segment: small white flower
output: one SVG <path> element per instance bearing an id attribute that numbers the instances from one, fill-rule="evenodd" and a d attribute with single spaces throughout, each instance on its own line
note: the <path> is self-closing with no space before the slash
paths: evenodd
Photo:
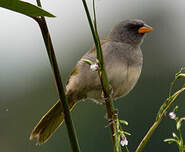
<path id="1" fill-rule="evenodd" d="M 125 136 L 120 137 L 122 138 L 120 143 L 122 147 L 123 145 L 123 147 L 127 145 L 128 145 L 128 141 Z"/>
<path id="2" fill-rule="evenodd" d="M 98 69 L 98 65 L 99 64 L 95 63 L 90 65 L 90 69 L 93 71 L 97 71 Z"/>
<path id="3" fill-rule="evenodd" d="M 170 119 L 175 119 L 176 118 L 176 114 L 174 112 L 170 112 L 169 115 Z"/>

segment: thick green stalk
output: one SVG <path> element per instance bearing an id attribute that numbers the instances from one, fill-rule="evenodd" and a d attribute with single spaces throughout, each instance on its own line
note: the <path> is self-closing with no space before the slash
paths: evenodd
<path id="1" fill-rule="evenodd" d="M 69 109 L 67 98 L 65 94 L 65 92 L 62 81 L 59 69 L 56 58 L 52 42 L 50 35 L 45 18 L 44 17 L 40 17 L 38 18 L 34 18 L 38 23 L 40 27 L 41 31 L 45 44 L 48 55 L 52 68 L 56 82 L 57 89 L 59 96 L 62 107 L 63 105 L 64 113 L 65 123 L 67 128 L 68 134 L 70 141 L 71 147 L 73 151 L 74 152 L 80 152 L 80 150 L 78 142 L 73 125 Z M 37 0 L 38 6 L 42 7 L 41 6 L 40 0 Z"/>
<path id="2" fill-rule="evenodd" d="M 106 107 L 108 115 L 108 119 L 113 121 L 113 122 L 110 126 L 111 128 L 113 144 L 114 148 L 114 152 L 119 152 L 121 151 L 119 142 L 118 144 L 116 139 L 120 137 L 117 137 L 116 123 L 114 122 L 114 118 L 115 110 L 112 98 L 111 97 L 111 90 L 112 92 L 110 85 L 109 87 L 109 82 L 107 76 L 104 66 L 104 63 L 102 51 L 100 42 L 97 30 L 96 21 L 95 19 L 95 26 L 93 26 L 93 23 L 89 12 L 88 7 L 86 3 L 86 0 L 82 0 L 84 7 L 88 20 L 92 34 L 95 43 L 96 49 L 97 57 L 100 70 L 99 71 L 99 75 L 103 92 L 104 94 L 106 105 Z M 96 8 L 93 6 L 94 10 Z M 95 14 L 95 10 L 94 11 L 94 16 Z M 95 18 L 96 20 L 96 17 Z"/>
<path id="3" fill-rule="evenodd" d="M 156 120 L 147 133 L 139 145 L 136 150 L 136 152 L 141 152 L 145 146 L 146 144 L 149 140 L 153 133 L 156 129 L 165 115 L 167 111 L 171 106 L 174 102 L 177 97 L 185 90 L 185 88 L 181 88 L 181 89 L 174 93 L 172 96 L 173 97 L 168 105 L 162 112 L 158 119 Z"/>

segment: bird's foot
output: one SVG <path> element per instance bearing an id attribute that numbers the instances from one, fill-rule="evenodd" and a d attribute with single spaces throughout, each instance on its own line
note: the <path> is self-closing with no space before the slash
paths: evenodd
<path id="1" fill-rule="evenodd" d="M 106 128 L 110 126 L 114 123 L 114 119 L 112 118 L 108 118 L 108 114 L 106 113 L 104 117 L 108 122 L 108 124 L 104 127 Z"/>
<path id="2" fill-rule="evenodd" d="M 103 90 L 101 96 L 104 101 L 106 101 L 113 97 L 114 92 L 112 87 L 113 86 L 109 85 L 110 93 L 108 96 L 104 94 Z"/>

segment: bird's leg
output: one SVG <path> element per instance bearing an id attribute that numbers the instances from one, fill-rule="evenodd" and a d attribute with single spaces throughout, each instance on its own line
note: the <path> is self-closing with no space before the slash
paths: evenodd
<path id="1" fill-rule="evenodd" d="M 104 117 L 108 122 L 108 124 L 104 127 L 109 127 L 110 125 L 114 123 L 114 118 L 118 116 L 118 109 L 115 109 L 114 113 L 113 114 L 112 118 L 108 118 L 108 114 L 106 113 Z M 105 97 L 104 93 L 102 90 L 102 95 L 101 95 L 105 102 L 104 101 L 104 105 L 106 105 L 106 101 L 107 101 L 111 98 L 113 97 L 114 92 L 112 87 L 110 84 L 110 95 L 107 97 Z"/>
<path id="2" fill-rule="evenodd" d="M 102 90 L 101 98 L 105 101 L 106 101 L 113 97 L 114 92 L 112 86 L 110 84 L 110 92 L 109 96 L 105 97 L 104 92 Z M 104 104 L 105 104 L 105 103 L 104 102 Z"/>
<path id="3" fill-rule="evenodd" d="M 106 98 L 103 91 L 102 90 L 101 96 L 102 100 L 99 102 L 103 105 L 106 106 L 106 101 L 107 101 L 111 98 L 113 97 L 113 92 L 114 94 L 113 89 L 110 84 L 110 88 L 111 92 L 109 96 L 107 97 Z M 107 117 L 107 119 L 105 118 L 107 121 L 108 119 Z"/>

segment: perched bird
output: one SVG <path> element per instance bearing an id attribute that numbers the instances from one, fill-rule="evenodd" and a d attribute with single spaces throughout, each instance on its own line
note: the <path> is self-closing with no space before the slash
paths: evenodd
<path id="1" fill-rule="evenodd" d="M 136 83 L 140 75 L 142 67 L 143 61 L 143 56 L 141 51 L 140 46 L 143 40 L 144 34 L 153 31 L 152 27 L 145 24 L 142 20 L 134 19 L 129 19 L 119 23 L 119 24 L 115 26 L 111 32 L 105 39 L 101 41 L 101 45 L 104 59 L 105 68 L 107 73 L 108 79 L 113 90 L 112 96 L 114 99 L 128 94 L 130 90 L 132 90 Z M 96 63 L 96 51 L 94 46 L 80 59 L 74 69 L 69 78 L 68 82 L 66 86 L 66 95 L 68 99 L 70 110 L 74 107 L 77 102 L 83 99 L 89 98 L 94 99 L 98 102 L 102 102 L 102 91 L 99 77 L 97 71 L 93 71 L 88 64 L 83 61 L 85 59 Z M 30 136 L 30 140 L 37 137 L 37 144 L 41 144 L 47 141 L 49 138 L 55 131 L 64 121 L 63 109 L 61 105 L 61 102 L 57 101 L 57 103 L 43 116 L 39 122 L 35 127 Z"/>

